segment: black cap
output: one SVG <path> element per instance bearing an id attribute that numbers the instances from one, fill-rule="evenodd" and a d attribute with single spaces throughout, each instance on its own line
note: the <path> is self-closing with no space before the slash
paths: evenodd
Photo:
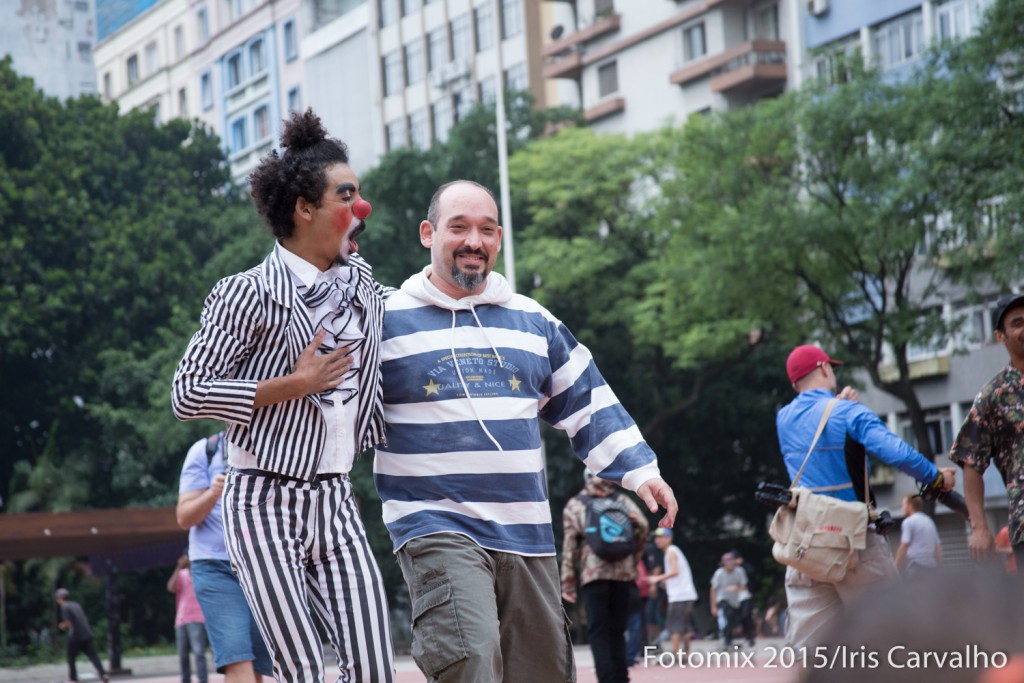
<path id="1" fill-rule="evenodd" d="M 1017 294 L 1009 294 L 1001 298 L 997 301 L 993 316 L 993 321 L 994 329 L 1001 330 L 1003 318 L 1007 311 L 1020 305 L 1024 305 L 1024 292 Z"/>

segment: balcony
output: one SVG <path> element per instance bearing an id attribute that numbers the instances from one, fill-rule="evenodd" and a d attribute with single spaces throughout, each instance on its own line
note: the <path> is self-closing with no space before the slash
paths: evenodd
<path id="1" fill-rule="evenodd" d="M 582 63 L 581 52 L 585 44 L 598 38 L 619 31 L 621 23 L 620 14 L 611 14 L 597 17 L 593 23 L 543 47 L 541 51 L 542 57 L 548 62 L 544 68 L 544 78 L 566 78 L 579 79 L 582 69 Z"/>
<path id="2" fill-rule="evenodd" d="M 782 41 L 754 40 L 736 46 L 716 55 L 705 58 L 675 71 L 670 76 L 670 82 L 677 85 L 686 85 L 696 80 L 710 76 L 712 92 L 728 92 L 744 88 L 784 83 L 787 79 L 786 56 L 786 44 Z"/>
<path id="3" fill-rule="evenodd" d="M 570 53 L 560 58 L 555 58 L 550 60 L 543 67 L 542 74 L 545 79 L 565 78 L 579 80 L 582 73 L 583 61 L 581 53 L 577 48 Z"/>
<path id="4" fill-rule="evenodd" d="M 622 96 L 607 99 L 594 106 L 589 108 L 584 111 L 584 118 L 586 123 L 590 124 L 625 110 L 625 100 Z"/>

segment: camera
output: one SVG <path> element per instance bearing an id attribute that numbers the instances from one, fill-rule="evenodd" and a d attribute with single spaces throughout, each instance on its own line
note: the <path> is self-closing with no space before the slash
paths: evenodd
<path id="1" fill-rule="evenodd" d="M 774 507 L 789 506 L 792 502 L 792 492 L 788 487 L 768 482 L 759 482 L 755 492 L 755 500 L 762 504 Z M 895 527 L 896 523 L 887 509 L 871 515 L 871 520 L 874 524 L 876 534 L 883 536 L 887 534 Z"/>

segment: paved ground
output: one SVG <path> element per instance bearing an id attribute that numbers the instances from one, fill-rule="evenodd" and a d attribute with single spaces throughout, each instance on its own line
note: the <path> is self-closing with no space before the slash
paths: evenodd
<path id="1" fill-rule="evenodd" d="M 717 642 L 695 641 L 693 653 L 697 654 L 688 666 L 682 666 L 667 653 L 630 669 L 631 680 L 635 683 L 686 683 L 699 681 L 703 683 L 797 683 L 798 670 L 785 668 L 772 661 L 772 654 L 782 646 L 782 640 L 764 640 L 757 648 L 728 656 L 717 651 Z M 177 657 L 172 655 L 125 658 L 122 665 L 132 673 L 114 677 L 113 682 L 152 683 L 180 683 Z M 66 675 L 66 664 L 54 664 L 18 669 L 0 669 L 0 683 L 63 683 Z M 578 683 L 596 683 L 591 653 L 587 645 L 575 648 Z M 423 683 L 424 679 L 409 656 L 398 658 L 397 666 L 398 674 L 397 683 Z M 94 672 L 85 657 L 80 657 L 78 664 L 79 676 L 82 683 L 96 680 Z M 208 683 L 222 683 L 224 677 L 213 674 Z"/>

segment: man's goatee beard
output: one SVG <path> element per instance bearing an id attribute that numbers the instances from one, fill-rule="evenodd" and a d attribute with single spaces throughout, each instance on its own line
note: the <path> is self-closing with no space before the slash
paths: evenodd
<path id="1" fill-rule="evenodd" d="M 453 265 L 451 269 L 452 278 L 455 284 L 466 291 L 472 292 L 479 288 L 486 278 L 486 273 L 482 272 L 465 272 L 459 269 L 457 266 Z"/>

